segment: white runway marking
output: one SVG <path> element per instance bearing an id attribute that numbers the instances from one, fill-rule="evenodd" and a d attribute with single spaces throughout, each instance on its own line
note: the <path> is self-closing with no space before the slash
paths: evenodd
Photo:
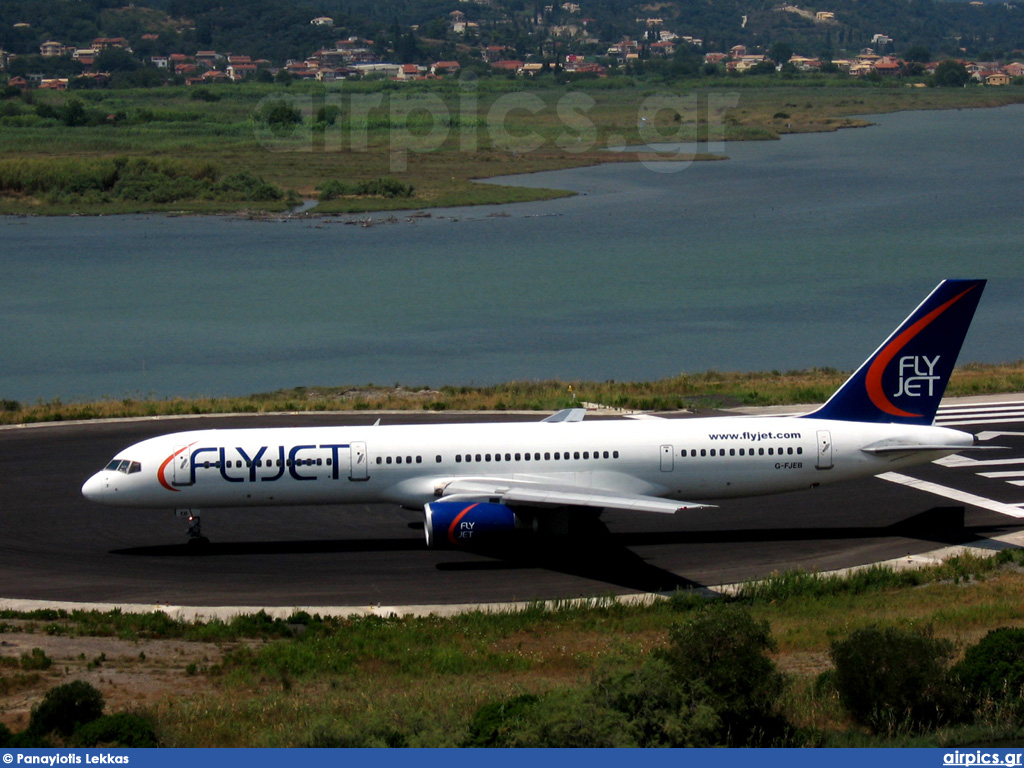
<path id="1" fill-rule="evenodd" d="M 910 487 L 940 496 L 945 498 L 985 509 L 1016 518 L 1024 518 L 1024 509 L 1017 505 L 1000 502 L 963 491 L 918 479 L 897 473 L 891 472 L 876 476 L 881 479 Z"/>

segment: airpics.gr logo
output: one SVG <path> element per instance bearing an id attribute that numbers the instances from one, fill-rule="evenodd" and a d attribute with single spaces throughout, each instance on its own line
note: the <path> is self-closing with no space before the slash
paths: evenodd
<path id="1" fill-rule="evenodd" d="M 902 356 L 898 362 L 899 373 L 897 390 L 892 396 L 897 397 L 907 397 L 934 396 L 934 383 L 941 377 L 934 373 L 936 364 L 940 358 L 939 354 L 931 358 L 924 355 Z"/>

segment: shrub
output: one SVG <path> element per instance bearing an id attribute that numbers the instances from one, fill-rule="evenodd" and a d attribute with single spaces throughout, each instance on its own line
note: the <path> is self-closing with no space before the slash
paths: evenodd
<path id="1" fill-rule="evenodd" d="M 524 694 L 510 699 L 489 702 L 478 709 L 471 720 L 469 727 L 469 736 L 462 747 L 499 747 L 508 746 L 510 736 L 519 726 L 530 709 L 538 703 L 539 699 L 536 695 Z"/>
<path id="2" fill-rule="evenodd" d="M 102 747 L 153 748 L 158 746 L 155 728 L 147 718 L 136 714 L 120 713 L 101 717 L 78 727 L 72 736 L 71 744 L 76 747 Z"/>
<path id="3" fill-rule="evenodd" d="M 197 88 L 190 93 L 190 97 L 192 100 L 208 102 L 217 102 L 221 100 L 221 96 L 212 92 L 205 88 Z"/>
<path id="4" fill-rule="evenodd" d="M 552 691 L 541 698 L 532 706 L 526 708 L 523 718 L 518 727 L 510 732 L 508 746 L 526 748 L 605 748 L 638 746 L 634 727 L 626 714 L 601 704 L 589 688 Z"/>
<path id="5" fill-rule="evenodd" d="M 284 100 L 276 100 L 265 103 L 257 113 L 257 119 L 273 128 L 284 129 L 302 123 L 302 113 Z"/>
<path id="6" fill-rule="evenodd" d="M 640 747 L 708 747 L 721 745 L 722 719 L 708 701 L 707 690 L 701 685 L 681 685 L 666 660 L 654 658 L 647 661 L 640 670 L 621 674 L 604 680 L 595 686 L 597 694 L 607 706 L 625 715 L 632 724 L 634 738 Z"/>
<path id="7" fill-rule="evenodd" d="M 720 720 L 719 742 L 735 746 L 769 746 L 785 738 L 790 727 L 779 713 L 780 699 L 786 687 L 786 680 L 766 653 L 776 650 L 768 622 L 755 620 L 745 606 L 733 604 L 712 604 L 697 612 L 692 618 L 670 630 L 670 646 L 655 655 L 665 661 L 675 682 L 688 688 L 692 696 L 711 708 Z"/>
<path id="8" fill-rule="evenodd" d="M 1010 704 L 1016 708 L 1024 708 L 1024 628 L 1000 628 L 991 631 L 978 643 L 967 650 L 962 661 L 952 669 L 952 674 L 964 687 L 975 703 L 987 698 Z"/>
<path id="9" fill-rule="evenodd" d="M 80 725 L 88 723 L 101 717 L 105 703 L 101 693 L 89 683 L 82 681 L 75 681 L 52 688 L 39 704 L 32 709 L 28 731 L 35 734 L 45 734 L 56 732 L 65 737 L 70 736 Z"/>
<path id="10" fill-rule="evenodd" d="M 52 665 L 52 661 L 41 648 L 33 648 L 31 652 L 22 654 L 20 658 L 20 667 L 24 670 L 46 670 Z"/>
<path id="11" fill-rule="evenodd" d="M 876 732 L 892 735 L 904 730 L 919 731 L 951 719 L 954 702 L 947 664 L 955 649 L 950 641 L 932 637 L 930 632 L 889 627 L 869 627 L 853 632 L 846 640 L 832 642 L 831 656 L 836 668 L 835 683 L 841 702 L 857 721 L 872 728 Z"/>
<path id="12" fill-rule="evenodd" d="M 381 177 L 374 179 L 352 184 L 337 180 L 329 180 L 320 187 L 319 201 L 323 202 L 342 196 L 376 196 L 388 198 L 408 198 L 413 196 L 415 189 L 412 185 L 406 185 L 391 177 Z"/>

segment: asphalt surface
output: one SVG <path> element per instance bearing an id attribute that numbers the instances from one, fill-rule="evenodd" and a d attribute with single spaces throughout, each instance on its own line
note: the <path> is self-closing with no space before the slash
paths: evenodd
<path id="1" fill-rule="evenodd" d="M 926 552 L 950 544 L 988 545 L 987 538 L 1023 529 L 1024 520 L 875 478 L 801 493 L 720 502 L 721 506 L 674 516 L 608 513 L 598 526 L 555 546 L 487 555 L 426 549 L 419 514 L 384 505 L 214 510 L 203 512 L 204 532 L 213 543 L 200 554 L 185 544 L 185 522 L 169 512 L 96 506 L 80 496 L 80 485 L 123 447 L 153 435 L 204 427 L 372 423 L 376 415 L 347 414 L 151 420 L 0 429 L 0 597 L 42 600 L 212 606 L 337 606 L 458 604 L 601 596 L 730 583 L 793 568 L 828 570 Z M 1024 502 L 1024 489 L 1008 476 L 985 477 L 979 467 L 931 465 L 904 474 L 1012 505 Z M 970 431 L 1009 431 L 990 442 L 1007 446 L 996 469 L 1014 469 L 1006 461 L 1024 457 L 1024 426 L 1009 412 L 991 409 L 1003 421 L 958 427 Z M 384 415 L 384 423 L 461 420 L 451 415 Z"/>

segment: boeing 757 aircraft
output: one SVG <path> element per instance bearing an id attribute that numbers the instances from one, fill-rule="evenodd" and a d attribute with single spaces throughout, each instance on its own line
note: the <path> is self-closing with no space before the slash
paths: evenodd
<path id="1" fill-rule="evenodd" d="M 945 280 L 922 302 L 821 408 L 801 416 L 583 421 L 583 409 L 566 409 L 540 422 L 194 430 L 151 438 L 124 449 L 82 486 L 84 497 L 100 503 L 119 506 L 175 509 L 190 518 L 189 539 L 201 541 L 200 510 L 205 508 L 364 503 L 389 503 L 424 512 L 426 541 L 429 547 L 460 547 L 496 543 L 517 532 L 567 533 L 573 515 L 598 515 L 605 509 L 671 514 L 702 506 L 711 500 L 805 489 L 925 463 L 974 446 L 972 434 L 931 425 L 984 287 L 984 280 Z"/>

